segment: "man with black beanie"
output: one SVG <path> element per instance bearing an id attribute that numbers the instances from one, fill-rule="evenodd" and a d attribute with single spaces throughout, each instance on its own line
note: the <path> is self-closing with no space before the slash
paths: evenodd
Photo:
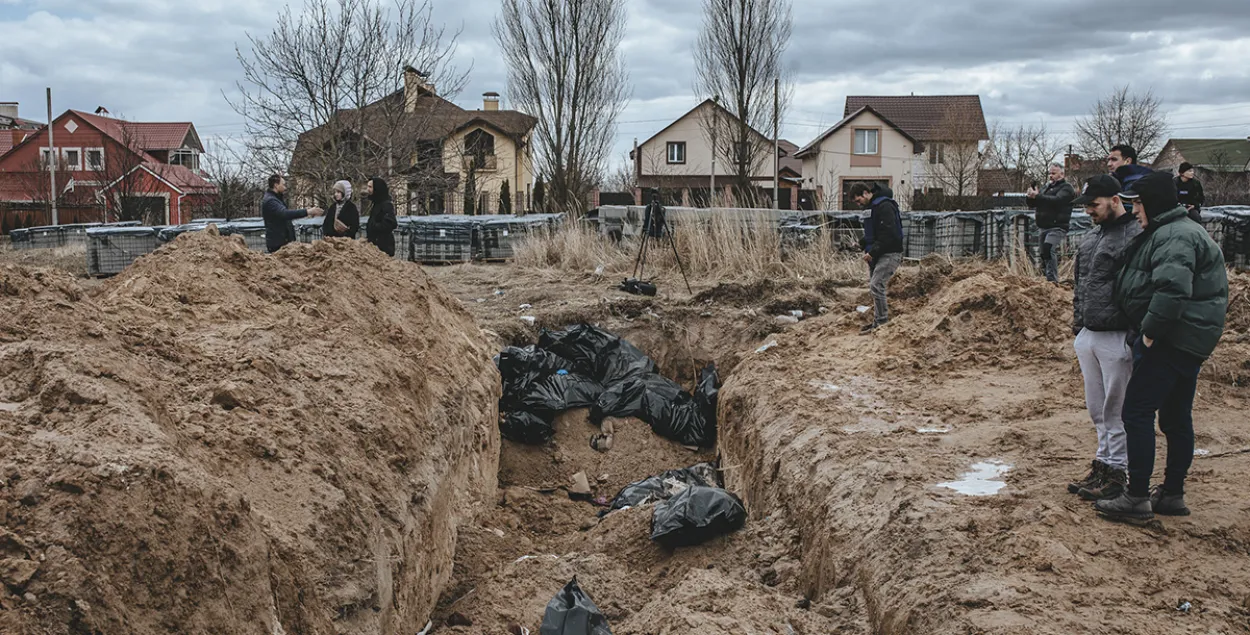
<path id="1" fill-rule="evenodd" d="M 1140 178 L 1120 196 L 1136 201 L 1133 212 L 1144 231 L 1133 243 L 1125 267 L 1120 271 L 1115 289 L 1116 304 L 1139 333 L 1133 346 L 1134 368 L 1127 388 L 1122 413 L 1127 438 L 1129 489 L 1117 498 L 1097 501 L 1094 508 L 1104 517 L 1132 521 L 1147 521 L 1155 515 L 1189 515 L 1183 496 L 1185 479 L 1193 459 L 1194 443 L 1192 408 L 1201 365 L 1212 354 L 1223 332 L 1228 301 L 1228 281 L 1222 252 L 1202 226 L 1190 219 L 1185 208 L 1179 205 L 1172 175 L 1157 171 Z M 1167 438 L 1167 463 L 1163 484 L 1151 491 L 1150 482 L 1155 460 L 1155 413 L 1160 429 Z"/>

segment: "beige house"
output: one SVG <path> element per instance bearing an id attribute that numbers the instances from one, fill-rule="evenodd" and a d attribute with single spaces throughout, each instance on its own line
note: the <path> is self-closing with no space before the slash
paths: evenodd
<path id="1" fill-rule="evenodd" d="M 813 190 L 822 209 L 856 210 L 849 198 L 850 187 L 857 182 L 890 186 L 903 209 L 910 209 L 912 201 L 920 195 L 972 196 L 977 194 L 977 182 L 983 163 L 984 145 L 989 136 L 978 95 L 955 95 L 951 96 L 852 96 L 847 98 L 843 119 L 794 154 L 803 162 L 803 188 Z"/>
<path id="2" fill-rule="evenodd" d="M 737 117 L 709 98 L 638 146 L 630 153 L 639 190 L 639 204 L 651 188 L 659 190 L 666 204 L 699 207 L 709 207 L 714 166 L 718 205 L 732 205 L 735 199 L 733 181 L 736 175 L 736 165 L 726 158 L 727 154 L 724 149 L 713 160 L 712 129 L 723 130 L 737 122 Z M 750 172 L 752 185 L 764 199 L 771 200 L 774 181 L 773 140 L 753 129 L 748 129 L 754 147 L 747 152 L 753 157 Z M 780 140 L 780 187 L 788 190 L 781 194 L 781 208 L 789 208 L 789 201 L 796 199 L 790 194 L 799 187 L 801 163 L 790 155 L 797 147 L 788 141 Z"/>
<path id="3" fill-rule="evenodd" d="M 531 137 L 538 120 L 523 112 L 500 109 L 498 93 L 485 92 L 481 109 L 468 111 L 439 96 L 421 74 L 410 68 L 405 71 L 404 88 L 364 108 L 341 110 L 329 124 L 301 134 L 294 153 L 290 170 L 298 205 L 320 203 L 335 180 L 347 178 L 361 185 L 370 176 L 386 174 L 399 215 L 524 213 L 532 208 L 534 175 Z"/>

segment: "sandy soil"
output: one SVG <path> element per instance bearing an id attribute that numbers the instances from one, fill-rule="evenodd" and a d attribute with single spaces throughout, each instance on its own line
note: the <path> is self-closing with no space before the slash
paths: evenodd
<path id="1" fill-rule="evenodd" d="M 1228 336 L 1204 372 L 1197 413 L 1199 453 L 1191 477 L 1192 518 L 1160 520 L 1143 529 L 1103 521 L 1064 487 L 1086 471 L 1094 443 L 1070 336 L 1071 290 L 1002 273 L 995 265 L 956 265 L 936 259 L 901 271 L 892 288 L 896 321 L 873 337 L 857 335 L 867 294 L 843 281 L 774 281 L 746 285 L 695 281 L 695 296 L 676 292 L 640 299 L 614 291 L 612 280 L 470 266 L 432 272 L 503 343 L 530 343 L 540 327 L 586 320 L 625 335 L 689 386 L 699 363 L 716 360 L 728 379 L 722 393 L 720 454 L 731 489 L 745 497 L 752 516 L 745 530 L 702 547 L 666 552 L 647 541 L 650 509 L 627 510 L 598 521 L 589 505 L 528 489 L 548 487 L 583 464 L 568 459 L 594 430 L 574 417 L 551 447 L 504 447 L 497 509 L 462 534 L 454 585 L 444 596 L 438 618 L 460 624 L 447 632 L 493 633 L 515 624 L 536 630 L 545 603 L 574 573 L 611 619 L 615 633 L 1234 633 L 1250 631 L 1250 512 L 1242 485 L 1250 475 L 1250 436 L 1245 427 L 1249 276 L 1234 276 Z M 980 462 L 1005 471 L 993 496 L 966 496 L 938 483 L 956 482 Z M 615 474 L 621 465 L 645 475 L 674 465 L 625 458 L 593 467 Z M 795 308 L 817 316 L 794 325 L 779 324 L 773 316 Z"/>
<path id="2" fill-rule="evenodd" d="M 414 633 L 421 629 L 451 574 L 455 530 L 484 498 L 493 498 L 498 458 L 497 407 L 499 376 L 489 361 L 493 350 L 469 315 L 415 267 L 404 266 L 359 243 L 333 242 L 294 246 L 271 258 L 247 251 L 240 240 L 202 233 L 185 235 L 91 291 L 63 272 L 0 266 L 0 470 L 0 633 Z"/>

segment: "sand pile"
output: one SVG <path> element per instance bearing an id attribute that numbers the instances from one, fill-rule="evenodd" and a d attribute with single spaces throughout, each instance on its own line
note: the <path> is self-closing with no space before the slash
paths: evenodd
<path id="1" fill-rule="evenodd" d="M 499 378 L 489 359 L 493 351 L 469 315 L 417 268 L 394 262 L 363 243 L 332 241 L 292 246 L 271 257 L 249 252 L 239 239 L 188 233 L 88 294 L 65 275 L 9 267 L 0 274 L 0 466 L 0 632 L 414 633 L 421 630 L 450 573 L 456 531 L 482 497 L 494 491 L 499 447 L 496 426 Z"/>
<path id="2" fill-rule="evenodd" d="M 1236 386 L 1250 386 L 1250 273 L 1229 271 L 1229 301 L 1225 329 L 1222 339 L 1203 371 L 1204 376 L 1215 381 Z"/>
<path id="3" fill-rule="evenodd" d="M 1028 278 L 987 271 L 951 283 L 934 291 L 925 303 L 913 310 L 901 313 L 882 334 L 888 340 L 887 349 L 899 352 L 924 367 L 990 362 L 1002 367 L 1009 367 L 1024 360 L 1061 358 L 1069 347 L 1071 338 L 1072 304 L 1070 293 L 1039 278 Z"/>

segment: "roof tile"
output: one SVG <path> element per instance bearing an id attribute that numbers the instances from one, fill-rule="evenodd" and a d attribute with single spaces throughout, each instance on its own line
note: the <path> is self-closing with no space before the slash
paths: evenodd
<path id="1" fill-rule="evenodd" d="M 944 121 L 949 114 L 959 117 L 969 117 L 968 122 L 979 141 L 989 137 L 979 95 L 945 95 L 923 96 L 847 96 L 844 117 L 852 114 L 865 106 L 869 106 L 920 141 L 944 141 L 943 137 L 949 135 L 941 130 L 947 125 Z"/>

